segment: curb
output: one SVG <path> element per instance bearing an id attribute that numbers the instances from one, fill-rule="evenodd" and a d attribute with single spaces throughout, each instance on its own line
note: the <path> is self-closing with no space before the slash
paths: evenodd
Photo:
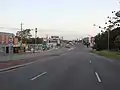
<path id="1" fill-rule="evenodd" d="M 0 72 L 8 71 L 14 69 L 22 67 L 29 65 L 38 61 L 38 60 L 34 61 L 33 61 L 23 64 L 12 66 L 11 66 L 7 68 L 0 69 Z M 48 57 L 51 56 L 55 56 L 53 55 L 47 55 Z M 46 57 L 47 56 L 42 56 L 42 58 Z M 38 57 L 39 57 L 39 56 L 38 55 Z"/>
<path id="2" fill-rule="evenodd" d="M 23 67 L 36 62 L 36 61 L 32 62 L 19 65 L 12 66 L 7 68 L 1 69 L 0 68 L 0 72 L 2 72 L 14 69 L 18 68 Z"/>
<path id="3" fill-rule="evenodd" d="M 24 67 L 33 63 L 38 62 L 36 61 L 38 60 L 34 61 L 28 63 L 17 65 L 6 68 L 0 69 L 0 72 L 4 72 L 7 71 L 18 68 L 23 67 Z M 61 56 L 59 55 L 55 55 L 57 54 L 53 55 L 46 55 L 49 56 Z M 52 50 L 47 50 L 50 51 L 55 49 L 50 49 Z M 44 56 L 43 55 L 43 57 L 44 57 Z M 46 57 L 46 56 L 45 55 L 45 57 Z"/>

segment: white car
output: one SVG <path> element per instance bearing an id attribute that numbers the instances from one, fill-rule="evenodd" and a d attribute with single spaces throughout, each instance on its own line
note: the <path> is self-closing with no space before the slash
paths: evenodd
<path id="1" fill-rule="evenodd" d="M 68 44 L 67 43 L 65 47 L 67 48 L 70 48 L 70 45 Z"/>

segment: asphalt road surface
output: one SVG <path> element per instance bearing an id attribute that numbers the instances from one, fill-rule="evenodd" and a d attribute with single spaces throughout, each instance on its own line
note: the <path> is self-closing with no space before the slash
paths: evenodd
<path id="1" fill-rule="evenodd" d="M 58 55 L 54 55 L 43 59 L 37 58 L 41 60 L 39 60 L 36 62 L 27 66 L 19 68 L 5 72 L 1 72 L 0 75 L 0 90 L 120 90 L 120 62 L 118 61 L 112 60 L 99 56 L 95 55 L 90 53 L 88 49 L 81 44 L 77 45 L 76 44 L 76 48 L 69 49 L 68 51 L 62 54 Z"/>

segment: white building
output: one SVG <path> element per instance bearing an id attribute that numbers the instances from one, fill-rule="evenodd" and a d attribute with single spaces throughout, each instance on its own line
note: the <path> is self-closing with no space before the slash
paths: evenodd
<path id="1" fill-rule="evenodd" d="M 61 41 L 60 43 L 60 39 L 59 36 L 51 36 L 51 38 L 49 38 L 49 44 L 53 45 L 53 47 L 57 47 L 57 45 L 60 45 Z"/>

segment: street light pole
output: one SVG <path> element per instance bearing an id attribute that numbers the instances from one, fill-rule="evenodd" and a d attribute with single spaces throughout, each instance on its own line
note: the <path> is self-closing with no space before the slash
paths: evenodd
<path id="1" fill-rule="evenodd" d="M 108 31 L 108 52 L 110 48 L 110 29 L 106 30 Z M 110 18 L 109 15 L 108 18 Z M 104 23 L 107 24 L 107 22 Z"/>
<path id="2" fill-rule="evenodd" d="M 21 39 L 20 48 L 22 51 L 22 43 L 23 35 L 22 26 L 23 24 L 21 22 Z"/>
<path id="3" fill-rule="evenodd" d="M 110 45 L 109 41 L 110 43 L 110 39 L 109 36 L 110 38 L 110 33 L 108 29 L 108 51 L 109 49 L 109 43 Z"/>
<path id="4" fill-rule="evenodd" d="M 37 28 L 35 28 L 35 46 L 36 48 L 37 40 Z M 35 48 L 34 49 L 35 51 Z"/>

